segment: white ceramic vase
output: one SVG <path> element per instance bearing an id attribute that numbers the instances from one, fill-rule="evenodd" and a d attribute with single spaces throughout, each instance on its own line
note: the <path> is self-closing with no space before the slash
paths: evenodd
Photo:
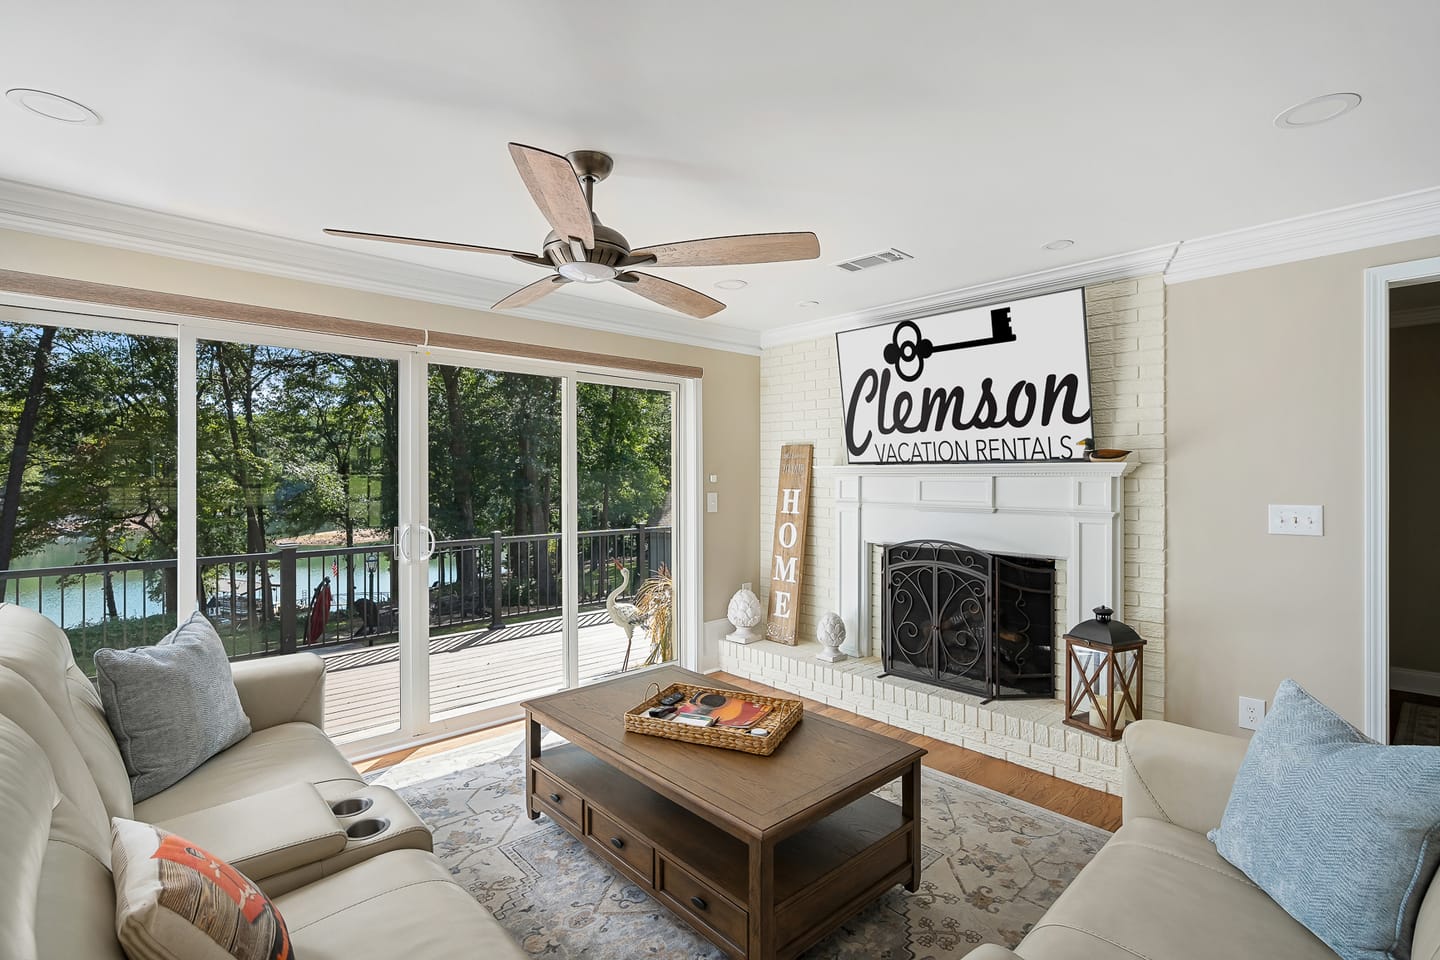
<path id="1" fill-rule="evenodd" d="M 733 628 L 732 632 L 726 635 L 725 639 L 734 643 L 747 644 L 763 638 L 756 628 L 762 620 L 762 612 L 759 599 L 754 592 L 747 587 L 743 587 L 732 596 L 727 609 L 727 617 Z"/>
<path id="2" fill-rule="evenodd" d="M 837 613 L 831 612 L 823 616 L 817 626 L 817 639 L 823 649 L 815 656 L 818 660 L 826 662 L 837 662 L 848 658 L 840 649 L 846 639 L 846 628 L 843 620 Z"/>

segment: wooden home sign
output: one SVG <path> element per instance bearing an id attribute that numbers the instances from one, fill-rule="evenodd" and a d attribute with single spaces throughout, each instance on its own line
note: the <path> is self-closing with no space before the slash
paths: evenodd
<path id="1" fill-rule="evenodd" d="M 782 447 L 778 478 L 777 504 L 774 528 L 772 574 L 766 630 L 766 638 L 791 645 L 795 644 L 804 571 L 804 558 L 813 453 L 812 444 L 787 444 Z"/>

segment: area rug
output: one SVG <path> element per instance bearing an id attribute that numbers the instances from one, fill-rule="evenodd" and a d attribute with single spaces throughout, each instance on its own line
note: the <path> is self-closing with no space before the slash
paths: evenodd
<path id="1" fill-rule="evenodd" d="M 523 801 L 524 742 L 508 737 L 401 764 L 368 779 L 395 788 L 433 828 L 436 853 L 465 888 L 494 915 L 531 957 L 597 960 L 692 960 L 723 960 L 723 954 L 544 816 L 533 822 L 525 817 Z M 923 960 L 961 957 L 986 941 L 1014 947 L 1110 836 L 1104 831 L 927 768 L 923 777 L 922 889 L 912 894 L 898 885 L 803 955 L 808 960 Z M 898 784 L 879 792 L 899 802 Z"/>
<path id="2" fill-rule="evenodd" d="M 1434 704 L 1407 700 L 1400 705 L 1395 735 L 1392 742 L 1396 744 L 1434 746 L 1440 746 L 1440 707 Z"/>

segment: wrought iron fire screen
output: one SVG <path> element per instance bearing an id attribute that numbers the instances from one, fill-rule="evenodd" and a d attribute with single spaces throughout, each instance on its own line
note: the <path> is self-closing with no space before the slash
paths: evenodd
<path id="1" fill-rule="evenodd" d="M 1054 560 L 990 554 L 961 544 L 938 541 L 909 541 L 884 548 L 882 615 L 882 655 L 885 672 L 995 699 L 1000 698 L 1054 698 Z"/>

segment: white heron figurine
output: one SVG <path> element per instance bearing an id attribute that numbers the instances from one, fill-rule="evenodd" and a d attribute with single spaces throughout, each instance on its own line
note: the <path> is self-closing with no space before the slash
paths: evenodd
<path id="1" fill-rule="evenodd" d="M 633 643 L 633 632 L 637 626 L 644 626 L 646 618 L 633 603 L 619 602 L 619 597 L 625 594 L 629 588 L 630 571 L 618 557 L 611 562 L 621 576 L 621 584 L 606 597 L 606 610 L 613 623 L 624 631 L 627 641 L 627 646 L 621 672 L 627 671 Z"/>

